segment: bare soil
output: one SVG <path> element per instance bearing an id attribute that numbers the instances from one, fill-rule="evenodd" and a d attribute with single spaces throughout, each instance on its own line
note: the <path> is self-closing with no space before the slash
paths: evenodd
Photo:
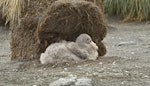
<path id="1" fill-rule="evenodd" d="M 108 33 L 107 36 L 103 41 L 107 48 L 107 53 L 104 57 L 100 57 L 98 60 L 94 61 L 86 61 L 81 63 L 73 64 L 68 64 L 50 65 L 40 65 L 38 61 L 11 61 L 10 58 L 9 37 L 9 32 L 8 28 L 0 27 L 0 86 L 47 86 L 52 82 L 60 78 L 69 76 L 70 75 L 75 75 L 78 77 L 88 77 L 92 79 L 93 86 L 150 86 L 150 24 L 147 22 L 142 22 L 122 23 L 116 19 L 109 19 L 108 23 L 109 27 Z"/>

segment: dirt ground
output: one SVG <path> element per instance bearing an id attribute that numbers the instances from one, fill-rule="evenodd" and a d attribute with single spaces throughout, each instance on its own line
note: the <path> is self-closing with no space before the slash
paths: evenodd
<path id="1" fill-rule="evenodd" d="M 82 63 L 74 64 L 54 65 L 56 66 L 46 65 L 47 66 L 40 65 L 38 61 L 10 61 L 9 37 L 9 32 L 6 28 L 2 27 L 0 27 L 0 86 L 47 86 L 52 82 L 60 78 L 69 76 L 70 75 L 75 75 L 78 77 L 87 77 L 92 79 L 93 86 L 150 86 L 150 26 L 149 22 L 145 22 L 139 23 L 140 22 L 125 23 L 121 23 L 119 20 L 115 19 L 108 19 L 108 25 L 110 26 L 108 31 L 108 35 L 107 36 L 103 42 L 104 42 L 107 48 L 107 54 L 99 59 L 95 61 L 86 61 Z"/>

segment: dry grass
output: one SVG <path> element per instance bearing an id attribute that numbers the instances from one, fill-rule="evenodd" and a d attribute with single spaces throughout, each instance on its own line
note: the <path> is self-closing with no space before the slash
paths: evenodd
<path id="1" fill-rule="evenodd" d="M 6 17 L 6 25 L 9 21 L 10 23 L 11 27 L 12 26 L 16 24 L 18 24 L 18 22 L 21 16 L 21 11 L 24 6 L 24 0 L 0 0 L 0 7 L 2 7 L 2 13 L 3 17 Z"/>
<path id="2" fill-rule="evenodd" d="M 104 0 L 103 2 L 104 4 L 106 13 L 110 14 L 111 15 L 116 15 L 120 16 L 124 18 L 124 21 L 132 21 L 130 20 L 139 21 L 146 20 L 150 19 L 150 0 Z"/>

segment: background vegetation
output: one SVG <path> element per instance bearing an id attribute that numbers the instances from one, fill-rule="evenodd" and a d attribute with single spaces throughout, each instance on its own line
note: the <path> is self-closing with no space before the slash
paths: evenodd
<path id="1" fill-rule="evenodd" d="M 102 1 L 104 8 L 105 13 L 109 15 L 115 15 L 119 16 L 123 18 L 123 21 L 138 21 L 149 20 L 150 18 L 150 0 L 99 0 Z M 5 18 L 6 16 L 6 23 L 10 22 L 10 24 L 11 26 L 17 23 L 18 23 L 19 19 L 21 16 L 21 11 L 23 7 L 24 9 L 24 2 L 27 1 L 29 2 L 31 0 L 0 0 L 0 10 L 2 10 L 2 13 Z"/>
<path id="2" fill-rule="evenodd" d="M 116 15 L 122 17 L 123 17 L 124 21 L 133 21 L 131 20 L 138 21 L 149 20 L 150 18 L 150 0 L 101 0 L 103 1 L 103 5 L 106 13 L 108 13 L 110 15 Z"/>

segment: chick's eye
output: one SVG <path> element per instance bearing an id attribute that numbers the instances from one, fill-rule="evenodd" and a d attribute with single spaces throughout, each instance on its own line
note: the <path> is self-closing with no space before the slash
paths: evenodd
<path id="1" fill-rule="evenodd" d="M 91 42 L 91 40 L 89 39 L 87 39 L 87 42 Z"/>

